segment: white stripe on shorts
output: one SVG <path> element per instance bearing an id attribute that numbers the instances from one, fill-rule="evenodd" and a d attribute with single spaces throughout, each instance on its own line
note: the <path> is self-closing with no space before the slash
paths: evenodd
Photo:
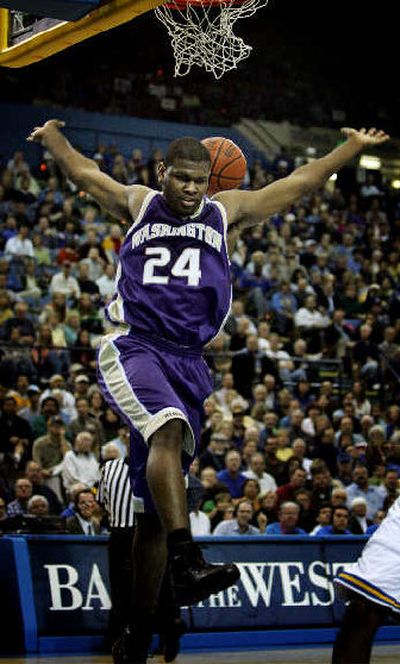
<path id="1" fill-rule="evenodd" d="M 173 407 L 166 407 L 152 415 L 139 400 L 129 382 L 124 369 L 120 361 L 120 353 L 114 342 L 119 338 L 129 334 L 130 328 L 120 326 L 118 331 L 105 336 L 101 341 L 98 359 L 99 369 L 107 389 L 118 407 L 128 419 L 132 426 L 140 432 L 146 442 L 163 425 L 171 419 L 182 419 L 186 425 L 183 448 L 191 456 L 194 450 L 194 435 L 187 417 L 181 410 Z"/>

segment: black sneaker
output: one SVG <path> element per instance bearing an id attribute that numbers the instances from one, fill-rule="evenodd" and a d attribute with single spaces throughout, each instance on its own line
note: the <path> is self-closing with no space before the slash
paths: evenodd
<path id="1" fill-rule="evenodd" d="M 186 606 L 195 604 L 207 598 L 212 594 L 218 593 L 234 584 L 240 577 L 239 568 L 233 564 L 210 564 L 205 561 L 198 545 L 191 541 L 178 544 L 170 554 L 171 576 L 175 604 L 179 606 Z"/>
<path id="2" fill-rule="evenodd" d="M 135 628 L 126 627 L 123 633 L 114 643 L 112 647 L 113 664 L 146 664 L 152 636 L 152 633 L 148 630 L 135 630 Z"/>

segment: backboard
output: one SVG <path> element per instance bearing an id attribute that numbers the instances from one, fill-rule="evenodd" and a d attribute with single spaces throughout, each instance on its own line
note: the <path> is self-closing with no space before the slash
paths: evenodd
<path id="1" fill-rule="evenodd" d="M 23 0 L 0 0 L 2 7 L 7 4 L 7 8 L 0 8 L 0 66 L 15 67 L 23 67 L 37 62 L 101 32 L 109 30 L 133 19 L 141 14 L 154 9 L 163 0 L 44 0 L 35 4 L 35 16 L 19 10 L 34 3 Z"/>

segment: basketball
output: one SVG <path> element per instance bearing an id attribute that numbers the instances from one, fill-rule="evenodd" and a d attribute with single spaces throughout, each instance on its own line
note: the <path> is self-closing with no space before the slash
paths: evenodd
<path id="1" fill-rule="evenodd" d="M 202 140 L 202 143 L 209 151 L 211 159 L 211 173 L 208 191 L 208 195 L 212 195 L 220 191 L 239 188 L 242 183 L 246 173 L 247 164 L 246 159 L 242 151 L 234 142 L 229 139 L 221 137 L 210 137 Z"/>

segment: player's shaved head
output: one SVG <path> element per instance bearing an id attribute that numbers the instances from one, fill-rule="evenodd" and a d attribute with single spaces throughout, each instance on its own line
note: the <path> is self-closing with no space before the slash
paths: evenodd
<path id="1" fill-rule="evenodd" d="M 167 166 L 173 165 L 178 160 L 185 160 L 197 162 L 204 162 L 210 165 L 210 155 L 206 147 L 201 142 L 194 138 L 190 137 L 182 137 L 171 142 L 168 148 L 165 160 Z"/>

